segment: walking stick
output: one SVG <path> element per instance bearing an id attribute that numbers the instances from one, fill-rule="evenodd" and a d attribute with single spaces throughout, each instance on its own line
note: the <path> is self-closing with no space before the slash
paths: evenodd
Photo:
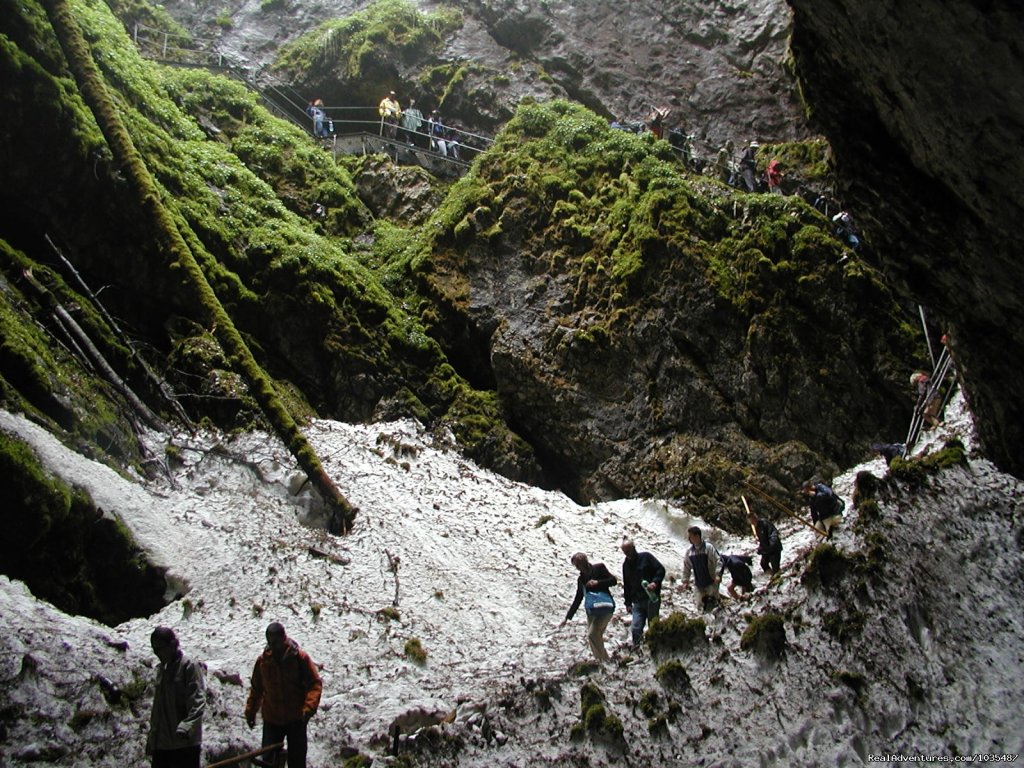
<path id="1" fill-rule="evenodd" d="M 747 514 L 749 516 L 753 514 L 747 501 L 745 496 L 741 495 L 741 499 Z M 750 526 L 755 539 L 758 539 L 756 525 L 752 523 Z"/>
<path id="2" fill-rule="evenodd" d="M 797 520 L 813 530 L 816 533 L 823 538 L 827 538 L 826 534 L 817 528 L 810 522 L 798 515 L 766 492 L 746 481 L 742 483 L 763 497 L 775 506 L 783 511 L 789 516 Z"/>
<path id="3" fill-rule="evenodd" d="M 256 750 L 208 765 L 207 768 L 223 768 L 227 766 L 236 765 L 244 760 L 248 760 L 271 751 L 278 750 L 284 747 L 284 740 L 282 742 L 266 746 Z"/>

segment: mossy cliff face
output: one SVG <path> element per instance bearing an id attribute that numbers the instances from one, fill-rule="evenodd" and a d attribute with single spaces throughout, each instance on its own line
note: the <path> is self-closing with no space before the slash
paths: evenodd
<path id="1" fill-rule="evenodd" d="M 1020 396 L 1019 373 L 1024 347 L 1020 285 L 1024 277 L 1020 243 L 1024 204 L 1020 189 L 1024 166 L 1019 140 L 1024 130 L 1024 100 L 1022 93 L 1024 6 L 1009 2 L 891 3 L 878 0 L 788 0 L 795 13 L 793 48 L 805 96 L 818 123 L 829 136 L 848 187 L 841 193 L 864 227 L 881 267 L 900 287 L 925 306 L 950 334 L 954 358 L 974 412 L 985 451 L 1004 468 L 1020 476 L 1024 469 L 1024 408 Z"/>
<path id="2" fill-rule="evenodd" d="M 121 26 L 102 3 L 80 2 L 73 7 L 131 135 L 185 241 L 200 260 L 206 278 L 262 364 L 277 378 L 292 381 L 320 414 L 353 420 L 375 415 L 415 415 L 429 423 L 448 424 L 473 455 L 519 477 L 533 474 L 529 448 L 508 431 L 492 397 L 474 392 L 456 375 L 418 321 L 364 264 L 347 237 L 365 230 L 370 218 L 349 175 L 299 130 L 269 116 L 243 87 L 205 73 L 158 68 L 140 59 Z M 209 391 L 210 379 L 235 368 L 197 319 L 203 316 L 173 261 L 155 245 L 155 233 L 109 154 L 92 117 L 66 73 L 60 51 L 39 5 L 3 3 L 4 33 L 0 62 L 5 80 L 2 171 L 7 182 L 0 194 L 6 212 L 0 233 L 32 263 L 46 263 L 54 258 L 42 235 L 50 234 L 93 288 L 103 288 L 102 302 L 147 344 L 155 361 L 175 350 L 170 360 L 185 367 L 168 372 L 195 417 L 207 415 L 239 424 L 239 408 L 207 407 L 209 395 L 244 397 L 233 385 Z M 10 282 L 18 277 L 13 262 L 4 274 Z"/>
<path id="3" fill-rule="evenodd" d="M 791 487 L 815 472 L 861 455 L 873 435 L 900 433 L 910 410 L 901 386 L 913 363 L 914 333 L 875 273 L 857 258 L 846 258 L 823 217 L 796 197 L 738 194 L 704 178 L 682 174 L 667 144 L 609 129 L 603 120 L 582 108 L 558 101 L 548 106 L 524 106 L 472 172 L 457 185 L 426 230 L 429 241 L 418 267 L 425 287 L 445 310 L 432 329 L 455 365 L 488 371 L 514 424 L 535 446 L 555 479 L 582 499 L 645 494 L 683 497 L 714 517 L 731 516 L 742 479 L 752 470 Z"/>

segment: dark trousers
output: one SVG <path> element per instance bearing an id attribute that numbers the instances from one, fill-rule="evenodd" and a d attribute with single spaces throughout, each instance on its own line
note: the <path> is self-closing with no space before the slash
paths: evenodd
<path id="1" fill-rule="evenodd" d="M 760 564 L 763 571 L 768 572 L 777 573 L 780 569 L 781 555 L 782 551 L 780 546 L 780 548 L 761 553 L 761 557 Z"/>
<path id="2" fill-rule="evenodd" d="M 201 746 L 197 745 L 191 747 L 169 750 L 155 750 L 152 756 L 152 768 L 200 768 Z"/>
<path id="3" fill-rule="evenodd" d="M 277 725 L 264 722 L 263 729 L 262 746 L 266 746 L 287 740 L 287 768 L 306 768 L 307 743 L 306 721 L 300 720 L 286 725 Z"/>

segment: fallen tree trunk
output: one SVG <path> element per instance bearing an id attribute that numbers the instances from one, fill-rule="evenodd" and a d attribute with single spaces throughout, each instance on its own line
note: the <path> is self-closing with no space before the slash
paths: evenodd
<path id="1" fill-rule="evenodd" d="M 160 248 L 170 261 L 169 267 L 180 271 L 206 316 L 205 322 L 248 383 L 252 394 L 274 430 L 288 448 L 328 506 L 340 532 L 348 532 L 357 511 L 342 495 L 324 469 L 319 458 L 278 395 L 270 378 L 257 362 L 210 285 L 198 262 L 162 201 L 156 185 L 119 115 L 93 58 L 90 48 L 73 16 L 67 0 L 43 0 L 43 4 L 82 96 L 93 114 L 115 158 L 119 162 L 145 213 L 154 224 Z"/>

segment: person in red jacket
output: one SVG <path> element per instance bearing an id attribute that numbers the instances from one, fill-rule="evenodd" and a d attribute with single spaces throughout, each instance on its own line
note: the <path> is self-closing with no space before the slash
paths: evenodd
<path id="1" fill-rule="evenodd" d="M 295 641 L 288 638 L 282 624 L 273 622 L 266 629 L 267 647 L 256 661 L 252 675 L 251 688 L 245 708 L 245 719 L 250 728 L 255 726 L 257 710 L 261 712 L 263 720 L 262 746 L 267 746 L 287 740 L 287 768 L 306 768 L 307 740 L 306 725 L 318 709 L 322 690 L 322 682 L 315 665 L 307 653 L 301 650 Z"/>
<path id="2" fill-rule="evenodd" d="M 766 176 L 769 192 L 774 194 L 783 195 L 782 186 L 783 175 L 780 162 L 774 158 L 769 163 L 766 169 Z"/>

